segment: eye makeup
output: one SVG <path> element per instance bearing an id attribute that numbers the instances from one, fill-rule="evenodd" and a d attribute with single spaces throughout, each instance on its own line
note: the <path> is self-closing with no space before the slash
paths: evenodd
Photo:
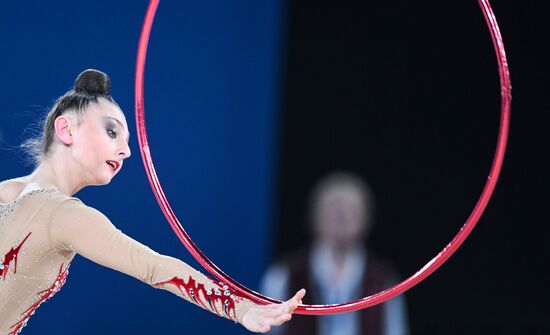
<path id="1" fill-rule="evenodd" d="M 123 129 L 124 129 L 124 127 L 122 123 L 117 119 L 112 117 L 104 117 L 104 124 L 108 134 L 111 138 L 116 138 L 118 133 L 117 128 L 119 127 Z M 128 133 L 127 142 L 129 141 L 129 135 Z"/>
<path id="2" fill-rule="evenodd" d="M 108 136 L 113 139 L 116 139 L 117 135 L 117 124 L 110 119 L 111 118 L 106 118 L 105 123 L 104 121 L 104 126 L 106 130 Z"/>

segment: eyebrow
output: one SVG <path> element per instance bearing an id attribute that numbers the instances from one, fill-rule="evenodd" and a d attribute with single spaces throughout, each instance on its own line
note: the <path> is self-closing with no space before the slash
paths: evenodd
<path id="1" fill-rule="evenodd" d="M 104 119 L 109 119 L 115 121 L 120 127 L 124 129 L 124 126 L 121 121 L 113 117 L 107 116 L 108 117 L 104 117 Z M 127 142 L 129 142 L 130 137 L 130 133 L 128 131 Z"/>

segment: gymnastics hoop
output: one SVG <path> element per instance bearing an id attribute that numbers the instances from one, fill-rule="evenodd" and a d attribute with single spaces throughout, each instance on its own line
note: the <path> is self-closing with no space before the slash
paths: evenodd
<path id="1" fill-rule="evenodd" d="M 358 310 L 376 305 L 394 297 L 408 290 L 423 280 L 445 263 L 463 243 L 478 222 L 488 203 L 496 185 L 500 172 L 505 154 L 510 122 L 511 96 L 511 84 L 506 55 L 502 38 L 496 19 L 488 0 L 478 0 L 490 32 L 497 57 L 501 89 L 501 114 L 498 138 L 493 161 L 487 181 L 481 194 L 472 212 L 465 223 L 453 239 L 432 259 L 422 268 L 404 281 L 392 287 L 378 293 L 353 301 L 344 303 L 327 305 L 299 305 L 295 312 L 299 314 L 316 315 L 334 314 Z M 162 210 L 170 225 L 182 243 L 197 261 L 209 272 L 219 280 L 223 281 L 236 291 L 247 298 L 260 304 L 275 303 L 280 303 L 280 301 L 264 296 L 242 285 L 227 275 L 203 254 L 185 231 L 171 208 L 162 188 L 155 170 L 147 137 L 144 113 L 144 71 L 149 37 L 159 0 L 150 0 L 143 25 L 138 46 L 135 82 L 135 110 L 137 131 L 140 149 L 146 172 L 154 194 Z"/>

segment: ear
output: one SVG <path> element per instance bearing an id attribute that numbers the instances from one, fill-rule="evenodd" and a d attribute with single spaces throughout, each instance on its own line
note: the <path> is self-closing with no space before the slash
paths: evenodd
<path id="1" fill-rule="evenodd" d="M 71 121 L 66 115 L 62 115 L 62 116 L 57 117 L 54 123 L 56 137 L 65 145 L 69 145 L 73 143 L 73 140 L 71 132 Z"/>

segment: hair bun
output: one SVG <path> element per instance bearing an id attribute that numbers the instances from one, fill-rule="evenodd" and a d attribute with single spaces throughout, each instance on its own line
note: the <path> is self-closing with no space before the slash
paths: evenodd
<path id="1" fill-rule="evenodd" d="M 87 69 L 78 75 L 75 81 L 74 86 L 74 90 L 77 92 L 84 92 L 91 95 L 110 95 L 111 83 L 109 76 L 105 73 L 94 69 Z"/>

